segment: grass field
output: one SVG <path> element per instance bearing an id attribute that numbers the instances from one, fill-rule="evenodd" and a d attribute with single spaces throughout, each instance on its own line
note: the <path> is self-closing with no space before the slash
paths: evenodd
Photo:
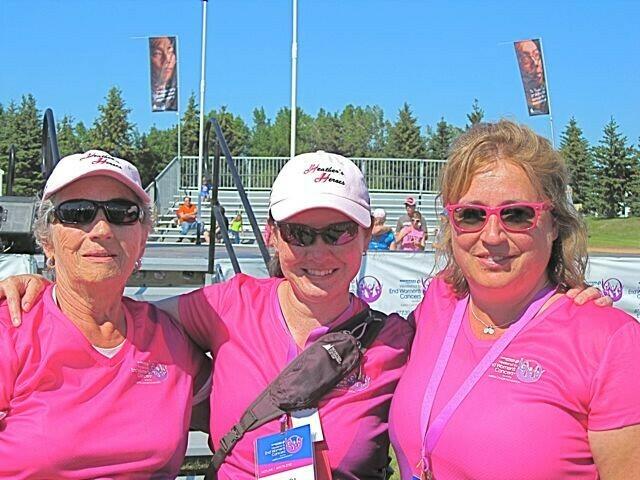
<path id="1" fill-rule="evenodd" d="M 611 250 L 619 249 L 622 251 L 628 251 L 637 250 L 640 254 L 640 218 L 634 217 L 628 218 L 601 219 L 590 217 L 586 217 L 589 234 L 589 246 L 590 250 L 595 251 L 599 249 Z"/>

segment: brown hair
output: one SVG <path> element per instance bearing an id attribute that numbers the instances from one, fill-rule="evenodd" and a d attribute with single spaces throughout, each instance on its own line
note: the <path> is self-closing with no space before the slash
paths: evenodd
<path id="1" fill-rule="evenodd" d="M 552 282 L 566 288 L 584 285 L 584 278 L 588 256 L 586 227 L 582 219 L 569 200 L 566 193 L 569 175 L 562 157 L 554 150 L 549 141 L 538 135 L 529 128 L 507 120 L 502 120 L 496 123 L 478 124 L 459 137 L 452 146 L 447 163 L 443 170 L 441 180 L 441 198 L 443 205 L 456 203 L 469 188 L 475 175 L 490 168 L 498 161 L 509 162 L 520 168 L 540 194 L 553 205 L 552 215 L 558 230 L 558 236 L 552 246 L 547 273 Z M 443 235 L 437 254 L 445 265 L 442 271 L 446 281 L 452 285 L 457 294 L 461 296 L 468 293 L 468 284 L 454 258 L 452 250 L 452 235 L 449 222 L 444 218 L 441 225 Z"/>

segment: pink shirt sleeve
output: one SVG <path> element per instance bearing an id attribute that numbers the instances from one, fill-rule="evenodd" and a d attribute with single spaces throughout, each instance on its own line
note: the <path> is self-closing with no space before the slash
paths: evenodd
<path id="1" fill-rule="evenodd" d="M 599 431 L 615 429 L 640 423 L 640 381 L 638 381 L 638 367 L 640 363 L 640 324 L 634 321 L 625 323 L 612 335 L 604 352 L 595 376 L 591 385 L 591 398 L 588 425 L 588 430 Z"/>

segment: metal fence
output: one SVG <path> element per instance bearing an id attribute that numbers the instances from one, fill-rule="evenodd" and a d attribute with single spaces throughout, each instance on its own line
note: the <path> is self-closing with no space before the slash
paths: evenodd
<path id="1" fill-rule="evenodd" d="M 370 158 L 351 158 L 364 172 L 370 191 L 389 191 L 431 193 L 437 192 L 439 188 L 439 175 L 446 160 L 411 159 Z M 246 189 L 270 189 L 279 171 L 289 158 L 285 157 L 235 157 L 234 159 Z M 179 190 L 196 190 L 198 182 L 198 157 L 182 157 Z M 226 162 L 221 162 L 220 188 L 235 188 L 233 181 Z M 212 158 L 203 168 L 203 172 L 212 172 L 211 166 Z M 174 159 L 165 170 L 174 163 Z"/>

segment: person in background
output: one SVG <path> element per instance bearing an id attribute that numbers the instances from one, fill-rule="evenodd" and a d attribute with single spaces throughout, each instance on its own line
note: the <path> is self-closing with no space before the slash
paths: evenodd
<path id="1" fill-rule="evenodd" d="M 152 224 L 151 201 L 141 185 L 137 169 L 128 162 L 97 150 L 61 158 L 45 185 L 43 196 L 36 209 L 35 236 L 46 255 L 48 268 L 55 270 L 55 282 L 33 301 L 33 308 L 22 316 L 23 328 L 12 328 L 10 312 L 4 302 L 0 309 L 0 477 L 15 479 L 38 478 L 176 478 L 185 452 L 192 405 L 209 397 L 207 387 L 195 400 L 192 393 L 204 387 L 211 371 L 207 359 L 172 318 L 149 304 L 122 297 L 126 281 L 139 265 Z"/>
<path id="2" fill-rule="evenodd" d="M 391 227 L 385 226 L 386 214 L 385 210 L 381 208 L 377 208 L 372 212 L 373 222 L 372 234 L 368 249 L 371 250 L 390 250 L 393 245 L 394 247 L 394 235 Z"/>
<path id="3" fill-rule="evenodd" d="M 201 200 L 203 203 L 211 200 L 213 187 L 211 180 L 208 177 L 204 176 L 202 178 L 202 184 L 200 194 Z"/>
<path id="4" fill-rule="evenodd" d="M 199 224 L 202 232 L 202 225 L 197 220 L 197 206 L 191 202 L 191 198 L 189 196 L 185 196 L 183 202 L 176 211 L 176 216 L 177 222 L 180 228 L 180 233 L 182 236 L 186 236 L 190 230 L 195 229 Z M 182 242 L 182 238 L 178 238 L 178 242 Z"/>
<path id="5" fill-rule="evenodd" d="M 423 228 L 422 221 L 422 217 L 419 212 L 415 211 L 414 212 L 411 219 L 411 225 L 403 227 L 399 233 L 395 235 L 395 242 L 397 250 L 406 251 L 424 251 L 428 234 Z"/>
<path id="6" fill-rule="evenodd" d="M 567 199 L 568 173 L 562 158 L 549 142 L 526 127 L 505 120 L 495 123 L 475 125 L 456 140 L 443 173 L 441 197 L 448 214 L 439 251 L 446 265 L 432 281 L 413 315 L 417 329 L 408 364 L 394 396 L 390 417 L 390 432 L 403 480 L 426 478 L 467 480 L 640 479 L 640 382 L 636 379 L 640 356 L 640 322 L 616 308 L 574 304 L 564 293 L 567 289 L 583 286 L 587 259 L 587 234 L 584 222 Z"/>
<path id="7" fill-rule="evenodd" d="M 236 215 L 230 223 L 229 227 L 229 231 L 232 236 L 232 243 L 236 244 L 240 244 L 240 234 L 243 229 L 242 218 L 242 214 L 239 210 Z"/>
<path id="8" fill-rule="evenodd" d="M 400 216 L 397 221 L 395 231 L 396 236 L 401 231 L 403 227 L 408 227 L 412 226 L 414 214 L 417 212 L 416 207 L 417 203 L 414 197 L 409 196 L 405 200 L 404 204 L 406 211 L 406 213 Z M 421 223 L 426 228 L 426 224 L 420 212 L 417 213 L 420 215 Z"/>

